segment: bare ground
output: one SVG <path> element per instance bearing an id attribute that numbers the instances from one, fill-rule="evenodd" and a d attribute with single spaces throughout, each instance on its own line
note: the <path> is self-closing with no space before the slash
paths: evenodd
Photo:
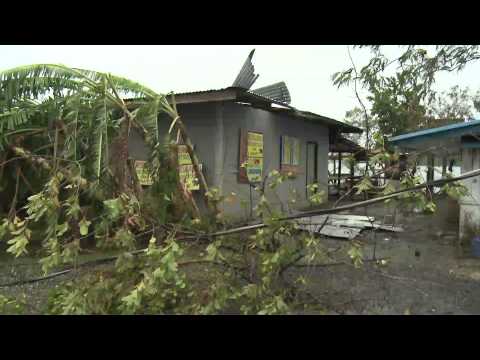
<path id="1" fill-rule="evenodd" d="M 437 202 L 438 210 L 434 215 L 416 214 L 397 214 L 396 219 L 397 225 L 403 226 L 406 231 L 401 233 L 363 231 L 357 239 L 366 244 L 364 248 L 364 257 L 368 259 L 379 258 L 389 258 L 386 266 L 381 266 L 374 261 L 366 262 L 358 269 L 348 265 L 305 268 L 300 269 L 308 276 L 310 281 L 309 290 L 323 306 L 333 314 L 480 314 L 480 260 L 470 256 L 468 244 L 460 244 L 458 240 L 458 207 L 453 200 L 441 199 Z M 381 221 L 385 214 L 394 213 L 382 204 L 368 208 L 367 212 L 363 209 L 351 211 L 351 214 L 374 216 Z M 338 241 L 324 239 L 325 243 L 333 247 L 338 245 Z"/>

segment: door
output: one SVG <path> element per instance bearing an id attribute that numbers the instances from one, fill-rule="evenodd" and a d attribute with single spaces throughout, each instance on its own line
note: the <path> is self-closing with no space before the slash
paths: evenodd
<path id="1" fill-rule="evenodd" d="M 306 167 L 306 184 L 307 186 L 314 183 L 318 183 L 317 158 L 318 146 L 316 142 L 307 142 Z M 307 188 L 306 193 L 307 197 L 310 197 L 312 195 Z"/>

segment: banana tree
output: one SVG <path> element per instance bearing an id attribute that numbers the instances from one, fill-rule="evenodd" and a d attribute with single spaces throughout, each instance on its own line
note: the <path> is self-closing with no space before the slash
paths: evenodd
<path id="1" fill-rule="evenodd" d="M 29 152 L 22 152 L 18 142 L 22 135 L 34 134 L 42 136 L 48 133 L 48 138 L 53 145 L 53 169 L 66 164 L 69 169 L 75 164 L 80 165 L 84 161 L 88 166 L 85 172 L 98 181 L 110 177 L 119 192 L 130 191 L 133 175 L 128 164 L 128 138 L 132 128 L 138 129 L 153 152 L 158 150 L 162 141 L 158 129 L 158 114 L 167 113 L 172 120 L 171 129 L 178 129 L 181 133 L 193 162 L 194 168 L 204 193 L 208 191 L 208 186 L 199 166 L 199 162 L 185 127 L 174 105 L 170 105 L 166 96 L 140 84 L 124 78 L 105 73 L 50 64 L 41 64 L 14 68 L 0 73 L 0 87 L 2 114 L 0 114 L 0 147 L 9 149 L 18 156 L 23 156 Z M 127 96 L 141 99 L 126 104 L 121 96 Z M 111 161 L 112 149 L 115 155 L 115 161 Z M 208 198 L 204 197 L 208 205 Z"/>
<path id="2" fill-rule="evenodd" d="M 109 239 L 113 233 L 120 244 L 126 244 L 133 235 L 130 230 L 144 228 L 146 219 L 152 224 L 162 224 L 151 214 L 140 213 L 138 200 L 140 187 L 136 180 L 136 173 L 129 158 L 128 141 L 132 129 L 136 129 L 143 137 L 150 149 L 149 167 L 156 187 L 163 194 L 158 201 L 151 198 L 151 202 L 162 203 L 160 210 L 164 217 L 171 212 L 165 210 L 170 201 L 176 207 L 180 204 L 188 204 L 188 200 L 178 189 L 178 175 L 174 162 L 168 161 L 170 144 L 158 130 L 159 114 L 167 114 L 171 120 L 170 132 L 179 131 L 185 143 L 204 194 L 208 193 L 208 186 L 200 169 L 198 160 L 187 132 L 174 104 L 171 105 L 167 97 L 131 80 L 105 73 L 67 67 L 62 65 L 41 64 L 16 68 L 0 72 L 0 176 L 1 212 L 8 213 L 0 223 L 0 238 L 8 232 L 9 251 L 18 256 L 26 251 L 26 246 L 34 232 L 29 229 L 33 223 L 46 222 L 46 236 L 42 242 L 49 255 L 45 260 L 46 268 L 58 265 L 80 248 L 79 239 L 88 235 L 89 225 L 96 220 L 95 237 Z M 120 203 L 125 211 L 121 220 L 114 216 L 108 222 L 102 217 L 98 221 L 81 204 L 102 204 L 102 211 L 117 211 Z M 212 211 L 216 210 L 205 195 L 206 204 Z M 138 99 L 126 103 L 124 97 Z"/>

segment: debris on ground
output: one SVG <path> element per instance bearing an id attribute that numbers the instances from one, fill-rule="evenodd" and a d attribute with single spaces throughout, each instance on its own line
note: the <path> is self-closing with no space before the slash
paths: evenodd
<path id="1" fill-rule="evenodd" d="M 319 215 L 311 217 L 307 217 L 298 219 L 298 222 L 300 229 L 330 237 L 339 238 L 344 238 L 350 240 L 354 238 L 360 234 L 363 229 L 371 229 L 394 232 L 401 232 L 405 231 L 402 227 L 391 224 L 383 224 L 371 216 L 336 214 L 330 215 Z"/>

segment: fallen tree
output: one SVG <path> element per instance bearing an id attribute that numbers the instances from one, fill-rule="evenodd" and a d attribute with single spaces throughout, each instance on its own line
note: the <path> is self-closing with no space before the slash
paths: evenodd
<path id="1" fill-rule="evenodd" d="M 453 183 L 480 175 L 480 169 L 468 172 L 459 176 L 442 179 L 424 183 L 416 186 L 392 192 L 391 194 L 343 206 L 303 212 L 295 215 L 279 218 L 278 221 L 289 221 L 301 218 L 306 218 L 319 215 L 325 215 L 338 213 L 343 211 L 350 210 L 361 207 L 367 207 L 374 204 L 398 197 L 406 193 L 422 190 L 429 187 L 436 186 L 441 186 L 449 183 Z M 0 287 L 6 287 L 19 285 L 51 279 L 51 278 L 67 274 L 79 267 L 91 266 L 111 262 L 117 260 L 119 256 L 112 256 L 80 264 L 78 267 L 63 270 L 43 277 L 39 277 L 27 280 L 17 281 L 5 284 L 0 284 Z M 188 240 L 211 239 L 221 236 L 225 236 L 244 232 L 248 232 L 269 226 L 264 223 L 260 223 L 252 225 L 230 229 L 228 230 L 205 234 L 199 233 L 190 236 L 176 237 L 176 240 Z M 139 255 L 148 252 L 148 247 L 130 252 L 131 255 Z M 150 230 L 140 235 L 154 231 Z M 334 264 L 345 264 L 343 262 Z M 293 262 L 295 263 L 302 258 Z M 332 264 L 325 264 L 328 266 Z"/>

